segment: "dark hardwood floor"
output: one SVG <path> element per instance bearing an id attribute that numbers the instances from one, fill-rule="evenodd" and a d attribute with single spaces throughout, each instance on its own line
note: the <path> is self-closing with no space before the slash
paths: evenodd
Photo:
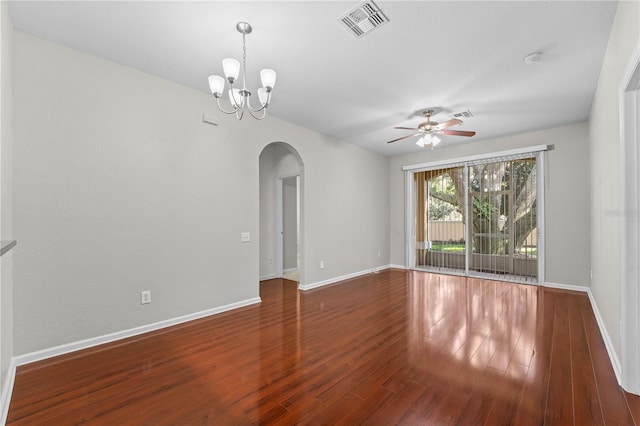
<path id="1" fill-rule="evenodd" d="M 226 313 L 107 345 L 19 367 L 8 417 L 8 425 L 64 425 L 85 423 L 95 425 L 186 425 L 303 424 L 316 425 L 353 424 L 570 425 L 627 425 L 640 424 L 640 398 L 627 394 L 618 386 L 586 294 L 492 281 L 390 270 L 302 294 L 291 281 L 272 280 L 261 283 L 261 305 Z"/>

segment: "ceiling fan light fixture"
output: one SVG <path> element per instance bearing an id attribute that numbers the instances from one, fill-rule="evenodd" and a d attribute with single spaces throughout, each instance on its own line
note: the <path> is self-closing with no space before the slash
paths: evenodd
<path id="1" fill-rule="evenodd" d="M 476 131 L 471 131 L 449 130 L 450 127 L 462 124 L 462 120 L 455 118 L 440 123 L 430 120 L 434 110 L 425 110 L 422 114 L 426 117 L 426 121 L 419 124 L 416 128 L 400 126 L 393 129 L 406 130 L 410 130 L 414 133 L 388 141 L 387 143 L 392 143 L 400 141 L 420 135 L 420 138 L 416 141 L 416 145 L 423 147 L 428 146 L 432 149 L 443 141 L 437 136 L 443 134 L 447 135 L 471 137 L 475 135 Z"/>

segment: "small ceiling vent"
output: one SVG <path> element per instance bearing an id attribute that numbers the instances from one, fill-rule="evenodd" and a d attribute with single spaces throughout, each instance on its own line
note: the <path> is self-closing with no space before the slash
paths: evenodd
<path id="1" fill-rule="evenodd" d="M 473 114 L 468 110 L 465 111 L 452 114 L 451 115 L 452 118 L 460 119 L 461 118 L 468 118 L 473 117 Z"/>
<path id="2" fill-rule="evenodd" d="M 348 11 L 339 18 L 339 20 L 355 37 L 359 38 L 385 23 L 390 21 L 377 6 L 371 1 L 365 1 L 354 8 Z"/>

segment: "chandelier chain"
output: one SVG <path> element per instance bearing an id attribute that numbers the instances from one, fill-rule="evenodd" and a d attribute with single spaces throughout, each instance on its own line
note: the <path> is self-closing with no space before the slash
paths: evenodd
<path id="1" fill-rule="evenodd" d="M 246 33 L 242 32 L 243 44 L 243 58 L 242 56 L 243 64 L 243 89 L 246 90 Z"/>

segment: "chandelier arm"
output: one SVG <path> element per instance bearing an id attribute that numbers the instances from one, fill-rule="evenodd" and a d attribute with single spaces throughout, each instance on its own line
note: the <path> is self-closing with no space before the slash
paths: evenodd
<path id="1" fill-rule="evenodd" d="M 236 112 L 235 114 L 237 119 L 241 121 L 244 115 L 245 109 L 243 108 L 239 108 Z"/>
<path id="2" fill-rule="evenodd" d="M 235 110 L 230 111 L 226 111 L 222 106 L 220 103 L 220 97 L 216 97 L 218 107 L 220 111 L 226 114 L 235 114 L 240 109 L 238 108 L 233 109 Z"/>
<path id="3" fill-rule="evenodd" d="M 260 112 L 266 109 L 268 103 L 259 108 L 253 108 L 250 103 L 249 100 L 249 98 L 247 98 L 246 106 L 248 110 L 252 111 L 253 112 Z"/>
<path id="4" fill-rule="evenodd" d="M 248 109 L 249 112 L 251 116 L 255 119 L 259 120 L 263 120 L 266 116 L 266 108 L 263 108 L 259 110 L 254 110 Z M 253 112 L 259 112 L 262 111 L 262 113 L 261 115 L 257 115 Z"/>
<path id="5" fill-rule="evenodd" d="M 267 94 L 267 98 L 266 103 L 259 108 L 253 108 L 250 104 L 248 98 L 247 101 L 247 106 L 250 111 L 256 112 L 260 112 L 264 110 L 266 110 L 270 103 L 271 94 L 272 90 L 269 90 Z"/>

